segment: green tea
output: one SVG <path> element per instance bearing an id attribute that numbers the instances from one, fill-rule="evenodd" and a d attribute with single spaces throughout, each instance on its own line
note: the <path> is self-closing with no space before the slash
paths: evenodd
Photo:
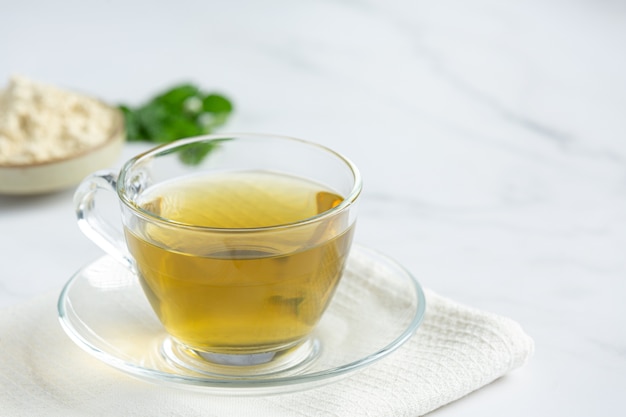
<path id="1" fill-rule="evenodd" d="M 341 276 L 349 250 L 353 228 L 346 215 L 326 216 L 322 214 L 343 202 L 343 197 L 319 184 L 295 177 L 268 172 L 238 172 L 193 176 L 162 184 L 146 191 L 137 203 L 138 207 L 165 221 L 145 221 L 140 224 L 126 227 L 127 244 L 136 262 L 140 279 L 150 302 L 168 332 L 186 345 L 202 351 L 221 353 L 250 353 L 283 348 L 300 340 L 310 332 L 326 308 Z"/>

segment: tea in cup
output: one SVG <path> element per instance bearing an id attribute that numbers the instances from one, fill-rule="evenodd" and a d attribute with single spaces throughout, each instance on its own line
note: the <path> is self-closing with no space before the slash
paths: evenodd
<path id="1" fill-rule="evenodd" d="M 312 143 L 290 138 L 265 135 L 234 134 L 205 136 L 181 140 L 155 148 L 128 161 L 118 174 L 111 171 L 98 172 L 85 179 L 77 191 L 75 199 L 79 225 L 86 235 L 135 273 L 153 310 L 169 335 L 167 354 L 183 365 L 205 361 L 222 369 L 256 367 L 253 373 L 274 372 L 282 367 L 291 367 L 314 355 L 310 335 L 326 309 L 341 278 L 350 249 L 356 220 L 356 209 L 361 187 L 360 175 L 354 164 L 334 151 Z M 118 232 L 104 220 L 95 203 L 100 190 L 115 191 L 120 202 L 124 233 Z M 199 164 L 188 165 L 180 157 L 181 153 L 209 151 Z"/>

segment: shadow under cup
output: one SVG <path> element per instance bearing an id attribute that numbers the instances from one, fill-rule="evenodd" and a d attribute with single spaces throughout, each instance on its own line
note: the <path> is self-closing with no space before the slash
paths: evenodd
<path id="1" fill-rule="evenodd" d="M 326 309 L 340 280 L 350 250 L 356 217 L 356 205 L 361 188 L 361 179 L 356 167 L 344 157 L 322 146 L 290 138 L 262 135 L 214 135 L 178 141 L 152 150 L 128 161 L 118 175 L 99 172 L 86 180 L 77 193 L 79 224 L 89 237 L 136 272 L 148 300 L 169 335 L 161 347 L 163 355 L 174 365 L 204 373 L 240 376 L 271 374 L 301 368 L 315 358 L 319 345 L 310 335 Z M 107 187 L 115 189 L 121 202 L 125 238 L 111 236 L 93 212 L 94 189 Z M 194 165 L 182 162 L 190 152 L 205 155 Z"/>

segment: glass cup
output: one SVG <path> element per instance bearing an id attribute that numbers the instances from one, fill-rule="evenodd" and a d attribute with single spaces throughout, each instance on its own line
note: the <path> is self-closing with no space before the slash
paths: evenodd
<path id="1" fill-rule="evenodd" d="M 350 250 L 356 219 L 356 209 L 361 187 L 361 177 L 356 167 L 348 159 L 325 147 L 293 138 L 253 134 L 207 135 L 181 140 L 152 149 L 129 160 L 119 172 L 99 171 L 86 178 L 75 193 L 75 207 L 79 226 L 87 236 L 136 275 L 151 306 L 168 334 L 160 350 L 172 364 L 205 373 L 231 375 L 259 375 L 293 369 L 313 360 L 319 347 L 311 334 L 329 303 L 340 279 Z M 123 232 L 106 220 L 97 203 L 101 190 L 114 191 L 120 203 Z"/>

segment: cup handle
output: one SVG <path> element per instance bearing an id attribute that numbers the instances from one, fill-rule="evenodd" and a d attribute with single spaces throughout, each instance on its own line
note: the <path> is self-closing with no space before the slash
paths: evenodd
<path id="1" fill-rule="evenodd" d="M 91 174 L 82 181 L 74 195 L 74 205 L 79 227 L 84 234 L 108 254 L 120 262 L 130 270 L 135 272 L 135 264 L 127 248 L 123 234 L 120 229 L 115 227 L 105 220 L 98 211 L 96 203 L 97 199 L 97 193 L 102 190 L 112 192 L 116 195 L 116 187 L 118 174 L 113 171 L 107 170 L 103 170 Z"/>

